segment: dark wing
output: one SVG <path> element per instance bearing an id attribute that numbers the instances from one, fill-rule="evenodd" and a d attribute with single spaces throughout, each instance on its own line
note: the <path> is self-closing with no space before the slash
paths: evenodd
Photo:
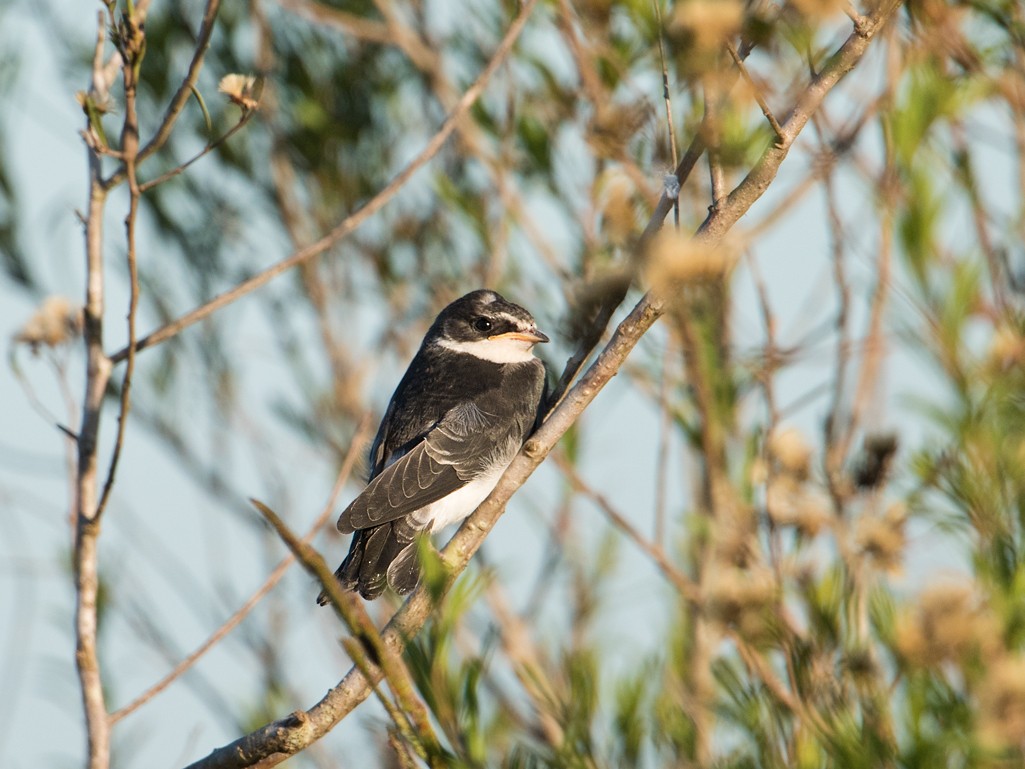
<path id="1" fill-rule="evenodd" d="M 425 435 L 424 439 L 403 456 L 380 472 L 339 517 L 337 528 L 343 535 L 401 518 L 445 497 L 465 485 L 484 469 L 482 465 L 494 444 L 494 436 L 487 431 L 484 415 L 472 404 L 464 404 L 449 411 L 442 420 Z"/>
<path id="2" fill-rule="evenodd" d="M 399 594 L 406 594 L 412 591 L 420 581 L 420 570 L 416 540 L 417 531 L 404 520 L 397 520 L 355 532 L 348 555 L 334 574 L 345 590 L 358 590 L 365 599 L 373 600 L 383 593 L 387 583 Z M 317 599 L 317 604 L 324 605 L 328 602 L 326 591 L 322 591 Z"/>

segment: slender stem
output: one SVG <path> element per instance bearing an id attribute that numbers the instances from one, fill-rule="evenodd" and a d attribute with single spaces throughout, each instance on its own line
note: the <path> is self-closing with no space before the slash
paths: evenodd
<path id="1" fill-rule="evenodd" d="M 704 110 L 705 114 L 702 126 L 702 131 L 708 148 L 707 157 L 708 161 L 711 196 L 711 209 L 715 208 L 726 193 L 726 181 L 721 159 L 722 121 L 721 116 L 723 101 L 723 90 L 720 85 L 718 73 L 711 73 L 703 79 Z"/>
<path id="2" fill-rule="evenodd" d="M 108 769 L 110 756 L 110 732 L 97 647 L 99 574 L 97 538 L 99 533 L 98 504 L 97 454 L 100 413 L 111 367 L 103 349 L 104 276 L 103 269 L 103 218 L 107 193 L 102 184 L 101 158 L 98 152 L 88 149 L 90 184 L 85 231 L 86 279 L 83 332 L 86 356 L 86 380 L 78 442 L 74 549 L 76 661 L 84 708 L 88 748 L 88 769 Z M 105 23 L 101 12 L 93 77 L 94 84 L 101 81 Z"/>
<path id="3" fill-rule="evenodd" d="M 760 89 L 751 76 L 741 56 L 731 42 L 727 41 L 726 45 L 727 50 L 742 76 L 751 88 L 753 94 L 764 116 L 769 123 L 778 139 L 783 138 L 783 130 L 769 107 L 762 94 Z"/>
<path id="4" fill-rule="evenodd" d="M 672 167 L 676 168 L 678 164 L 678 153 L 672 113 L 672 106 L 669 76 L 665 53 L 665 49 L 662 32 L 663 28 L 660 0 L 653 0 L 654 7 L 658 29 L 658 46 L 662 80 L 663 98 L 666 114 L 668 142 Z M 679 195 L 677 194 L 673 200 L 674 226 L 678 229 L 680 224 L 679 215 Z"/>
<path id="5" fill-rule="evenodd" d="M 689 577 L 674 566 L 667 555 L 660 541 L 650 542 L 633 526 L 625 516 L 618 512 L 605 496 L 590 486 L 572 465 L 562 457 L 556 455 L 555 462 L 575 490 L 590 498 L 615 527 L 623 533 L 641 549 L 656 565 L 666 578 L 688 602 L 693 603 L 700 601 L 700 589 Z"/>
<path id="6" fill-rule="evenodd" d="M 143 193 L 163 183 L 187 170 L 191 165 L 222 145 L 243 128 L 251 119 L 255 113 L 255 109 L 248 109 L 243 112 L 238 122 L 232 128 L 216 139 L 210 142 L 201 150 L 188 160 L 161 175 L 138 186 L 139 191 Z"/>
<path id="7" fill-rule="evenodd" d="M 122 40 L 123 72 L 125 95 L 125 115 L 122 134 L 121 150 L 129 186 L 129 208 L 125 221 L 127 248 L 127 260 L 130 288 L 127 328 L 129 348 L 132 352 L 128 356 L 120 390 L 120 397 L 117 433 L 109 468 L 97 509 L 97 517 L 101 516 L 109 500 L 124 443 L 128 415 L 131 405 L 131 392 L 135 363 L 136 319 L 139 296 L 139 286 L 136 243 L 136 226 L 139 201 L 141 194 L 136 171 L 139 152 L 139 131 L 136 99 L 138 71 L 144 49 L 144 33 L 133 17 L 129 16 L 124 22 L 125 32 L 121 35 L 127 39 Z"/>

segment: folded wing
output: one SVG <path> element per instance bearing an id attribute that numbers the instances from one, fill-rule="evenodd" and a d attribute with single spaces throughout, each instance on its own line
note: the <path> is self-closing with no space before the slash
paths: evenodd
<path id="1" fill-rule="evenodd" d="M 488 435 L 484 415 L 471 404 L 453 409 L 406 454 L 384 469 L 341 514 L 337 526 L 341 533 L 347 534 L 401 518 L 441 499 L 467 484 L 483 470 L 494 438 Z"/>

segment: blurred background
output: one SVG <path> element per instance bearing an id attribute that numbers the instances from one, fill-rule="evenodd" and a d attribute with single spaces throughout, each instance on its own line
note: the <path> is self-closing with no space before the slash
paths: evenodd
<path id="1" fill-rule="evenodd" d="M 487 285 L 529 309 L 554 342 L 540 350 L 555 382 L 610 285 L 631 284 L 609 330 L 653 287 L 671 296 L 667 312 L 522 490 L 405 658 L 445 754 L 428 757 L 373 698 L 288 765 L 615 766 L 1020 766 L 1025 745 L 1025 464 L 1023 192 L 1025 188 L 1025 13 L 1015 1 L 903 2 L 851 74 L 834 88 L 724 246 L 697 250 L 685 240 L 771 150 L 780 124 L 866 15 L 880 9 L 829 0 L 783 2 L 553 0 L 535 5 L 515 45 L 442 149 L 375 214 L 324 252 L 137 355 L 120 465 L 99 539 L 99 655 L 117 766 L 184 766 L 268 722 L 312 705 L 350 669 L 337 617 L 313 604 L 319 588 L 300 568 L 274 570 L 288 551 L 246 501 L 261 498 L 300 533 L 332 510 L 314 543 L 333 568 L 348 548 L 331 523 L 363 484 L 367 419 L 371 431 L 436 312 L 464 292 Z M 197 83 L 164 145 L 142 163 L 136 233 L 141 337 L 320 239 L 389 184 L 424 147 L 490 60 L 521 6 L 506 2 L 253 0 L 220 8 Z M 73 556 L 76 450 L 61 428 L 80 429 L 85 371 L 79 309 L 84 299 L 89 146 L 100 147 L 105 177 L 117 171 L 125 102 L 116 59 L 105 88 L 91 88 L 95 43 L 130 7 L 9 0 L 0 9 L 0 322 L 9 347 L 0 390 L 0 754 L 6 767 L 80 766 L 88 753 L 75 655 Z M 192 62 L 205 5 L 191 0 L 149 6 L 137 97 L 142 144 L 155 132 Z M 114 185 L 103 212 L 104 350 L 114 354 L 128 342 L 127 184 Z M 640 260 L 637 242 L 680 159 L 697 138 L 706 146 L 665 226 L 678 232 Z M 116 436 L 124 362 L 115 367 L 100 421 L 99 466 L 104 479 Z M 161 692 L 132 703 L 215 633 L 220 639 Z M 355 440 L 357 469 L 335 499 L 331 490 Z M 382 625 L 399 604 L 393 595 L 367 607 Z M 222 625 L 261 589 L 266 592 L 228 633 Z"/>

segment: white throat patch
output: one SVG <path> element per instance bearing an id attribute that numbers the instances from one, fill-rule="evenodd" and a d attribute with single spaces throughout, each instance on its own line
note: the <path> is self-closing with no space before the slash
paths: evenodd
<path id="1" fill-rule="evenodd" d="M 533 343 L 521 340 L 504 337 L 465 342 L 459 342 L 448 340 L 440 340 L 436 343 L 443 348 L 459 352 L 468 353 L 480 359 L 496 363 L 517 363 L 528 362 L 534 358 L 532 351 Z"/>

